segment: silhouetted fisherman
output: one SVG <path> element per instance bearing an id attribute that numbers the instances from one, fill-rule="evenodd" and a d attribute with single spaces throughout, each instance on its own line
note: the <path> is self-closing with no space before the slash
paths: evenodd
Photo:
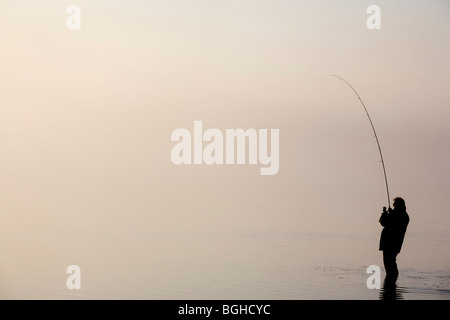
<path id="1" fill-rule="evenodd" d="M 383 252 L 383 260 L 387 279 L 395 281 L 398 276 L 398 271 L 396 259 L 401 249 L 408 224 L 410 219 L 406 211 L 405 201 L 402 198 L 398 197 L 393 200 L 393 205 L 394 209 L 389 208 L 388 212 L 384 206 L 383 212 L 379 220 L 380 224 L 384 227 L 382 231 L 380 239 L 379 250 Z"/>

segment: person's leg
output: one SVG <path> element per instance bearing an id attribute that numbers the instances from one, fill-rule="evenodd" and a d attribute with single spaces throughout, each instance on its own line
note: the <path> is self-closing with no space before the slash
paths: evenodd
<path id="1" fill-rule="evenodd" d="M 389 254 L 387 250 L 383 250 L 383 261 L 386 274 L 387 275 L 389 273 L 390 269 L 390 263 Z"/>
<path id="2" fill-rule="evenodd" d="M 396 278 L 397 278 L 398 274 L 398 272 L 396 260 L 397 253 L 394 252 L 390 250 L 383 250 L 383 260 L 387 277 Z"/>
<path id="3" fill-rule="evenodd" d="M 392 263 L 392 274 L 395 278 L 395 279 L 397 278 L 399 273 L 397 264 L 396 259 L 398 253 L 396 252 L 394 252 L 390 255 L 392 255 L 391 259 Z"/>

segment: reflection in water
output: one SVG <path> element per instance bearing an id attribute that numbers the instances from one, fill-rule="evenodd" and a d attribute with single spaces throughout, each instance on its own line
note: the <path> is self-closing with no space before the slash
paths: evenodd
<path id="1" fill-rule="evenodd" d="M 396 283 L 396 279 L 393 279 L 386 277 L 383 282 L 383 286 L 380 291 L 380 300 L 403 300 L 403 294 L 407 291 L 402 287 L 398 287 Z"/>

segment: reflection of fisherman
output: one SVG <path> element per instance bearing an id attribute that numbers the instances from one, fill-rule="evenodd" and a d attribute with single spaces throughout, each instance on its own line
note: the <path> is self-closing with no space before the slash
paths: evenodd
<path id="1" fill-rule="evenodd" d="M 388 212 L 384 206 L 383 212 L 379 220 L 380 224 L 384 227 L 382 231 L 380 239 L 379 250 L 383 252 L 383 260 L 387 278 L 396 279 L 398 275 L 398 270 L 396 260 L 396 258 L 401 249 L 408 224 L 410 219 L 406 211 L 405 201 L 401 198 L 398 197 L 394 199 L 393 204 L 394 209 L 389 208 Z"/>

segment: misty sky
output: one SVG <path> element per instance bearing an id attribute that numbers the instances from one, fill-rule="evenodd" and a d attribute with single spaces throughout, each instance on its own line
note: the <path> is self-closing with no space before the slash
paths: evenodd
<path id="1" fill-rule="evenodd" d="M 379 233 L 378 217 L 387 200 L 382 169 L 375 140 L 363 108 L 350 88 L 330 74 L 340 75 L 352 84 L 365 102 L 377 130 L 385 160 L 391 195 L 404 197 L 411 219 L 410 232 L 448 231 L 450 200 L 450 89 L 450 3 L 446 1 L 237 1 L 86 1 L 2 1 L 0 5 L 0 216 L 1 234 L 111 234 L 135 234 L 151 232 L 280 232 L 307 231 L 330 233 Z M 193 131 L 194 120 L 202 120 L 204 128 L 259 128 L 280 130 L 280 166 L 277 176 L 260 176 L 259 165 L 173 165 L 170 156 L 172 146 L 170 135 L 177 127 Z M 377 3 L 381 9 L 381 30 L 368 30 L 366 7 Z M 81 30 L 68 30 L 66 7 L 76 3 L 81 9 Z"/>

